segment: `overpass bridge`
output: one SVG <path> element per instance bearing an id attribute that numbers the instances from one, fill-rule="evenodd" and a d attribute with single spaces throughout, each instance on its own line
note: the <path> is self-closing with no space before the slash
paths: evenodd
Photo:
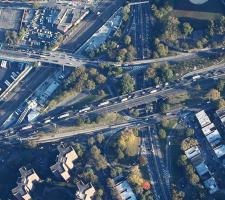
<path id="1" fill-rule="evenodd" d="M 125 67 L 139 65 L 155 63 L 164 62 L 168 62 L 172 61 L 176 62 L 186 60 L 192 59 L 202 54 L 203 53 L 208 54 L 221 53 L 225 53 L 225 49 L 223 48 L 220 48 L 216 49 L 203 49 L 197 50 L 190 52 L 177 54 L 177 55 L 160 58 L 152 59 L 141 60 L 137 60 L 129 62 L 120 63 L 120 62 L 95 61 L 81 57 L 77 57 L 73 54 L 63 52 L 55 51 L 54 52 L 48 51 L 28 51 L 16 49 L 0 49 L 0 59 L 11 61 L 26 62 L 41 62 L 60 65 L 64 66 L 73 67 L 77 67 L 88 64 L 96 66 L 97 65 L 102 62 L 104 63 L 105 62 L 112 65 Z"/>

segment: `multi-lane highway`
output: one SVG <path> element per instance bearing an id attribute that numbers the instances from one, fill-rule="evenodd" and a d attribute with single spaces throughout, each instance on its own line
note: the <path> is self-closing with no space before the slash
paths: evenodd
<path id="1" fill-rule="evenodd" d="M 75 118 L 79 116 L 85 115 L 96 114 L 102 114 L 108 112 L 118 112 L 123 110 L 152 102 L 159 98 L 165 98 L 179 93 L 180 92 L 184 92 L 186 87 L 190 86 L 194 80 L 190 77 L 185 78 L 185 79 L 173 82 L 171 82 L 169 86 L 160 86 L 157 90 L 153 88 L 148 88 L 143 90 L 137 91 L 128 95 L 124 95 L 106 100 L 105 101 L 90 105 L 79 110 L 71 110 L 71 106 L 69 107 L 67 112 L 65 108 L 63 113 L 58 113 L 58 115 L 50 116 L 44 116 L 44 118 L 40 117 L 38 121 L 32 124 L 27 124 L 18 126 L 7 130 L 1 131 L 2 136 L 9 133 L 19 132 L 22 137 L 27 137 L 26 133 L 32 133 L 36 131 L 42 131 L 42 129 L 52 129 L 53 125 L 58 123 L 58 122 L 66 120 Z M 213 70 L 209 73 L 201 74 L 200 78 L 212 78 L 222 76 L 224 76 L 225 72 L 225 67 L 219 71 L 221 72 L 216 72 L 216 76 Z"/>

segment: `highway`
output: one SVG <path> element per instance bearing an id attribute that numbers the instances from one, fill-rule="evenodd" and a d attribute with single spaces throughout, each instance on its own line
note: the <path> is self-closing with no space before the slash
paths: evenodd
<path id="1" fill-rule="evenodd" d="M 25 137 L 27 135 L 22 133 L 26 132 L 30 133 L 36 131 L 40 131 L 43 129 L 52 129 L 53 125 L 61 121 L 63 121 L 81 116 L 93 114 L 101 115 L 101 114 L 109 112 L 118 112 L 130 108 L 149 103 L 155 101 L 159 98 L 164 98 L 170 96 L 176 95 L 180 92 L 184 92 L 186 87 L 190 86 L 193 82 L 192 78 L 187 77 L 186 79 L 181 80 L 172 82 L 167 86 L 162 86 L 156 90 L 159 90 L 154 93 L 150 92 L 156 89 L 152 88 L 148 88 L 141 90 L 135 92 L 128 95 L 124 95 L 113 98 L 104 101 L 108 101 L 108 103 L 99 107 L 100 103 L 93 104 L 83 108 L 80 110 L 72 110 L 71 106 L 64 109 L 64 113 L 58 113 L 58 115 L 50 116 L 44 116 L 44 118 L 40 117 L 38 121 L 31 124 L 26 124 L 22 125 L 9 129 L 1 131 L 3 135 L 10 132 L 19 132 Z M 217 77 L 224 76 L 225 72 L 225 67 L 222 72 L 221 70 L 220 73 L 212 71 L 205 74 L 201 74 L 200 78 L 213 78 Z M 32 126 L 23 131 L 22 129 L 28 126 Z M 48 123 L 44 122 L 48 119 Z"/>
<path id="2" fill-rule="evenodd" d="M 63 66 L 73 67 L 77 67 L 82 66 L 86 64 L 94 65 L 95 66 L 102 62 L 104 63 L 105 61 L 95 61 L 77 57 L 69 53 L 67 53 L 56 51 L 52 52 L 48 51 L 38 51 L 30 50 L 28 51 L 16 49 L 0 49 L 0 59 L 12 61 L 25 62 L 40 62 L 60 65 Z M 155 63 L 164 62 L 168 62 L 172 61 L 176 62 L 180 61 L 189 60 L 195 58 L 200 54 L 205 53 L 221 53 L 225 51 L 223 47 L 219 49 L 205 49 L 192 52 L 188 53 L 183 53 L 173 56 L 166 57 L 154 59 L 139 60 L 128 62 L 123 63 L 113 62 L 106 62 L 112 65 L 119 66 L 127 67 L 128 66 L 139 65 Z"/>

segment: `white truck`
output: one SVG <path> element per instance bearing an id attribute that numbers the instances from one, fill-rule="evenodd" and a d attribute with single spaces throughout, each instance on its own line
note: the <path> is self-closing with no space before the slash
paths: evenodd
<path id="1" fill-rule="evenodd" d="M 44 124 L 50 123 L 51 121 L 51 119 L 46 119 L 44 122 Z"/>
<path id="2" fill-rule="evenodd" d="M 33 126 L 32 125 L 28 125 L 21 128 L 22 131 L 25 130 L 31 129 Z"/>
<path id="3" fill-rule="evenodd" d="M 107 105 L 111 102 L 108 101 L 106 101 L 101 103 L 97 106 L 99 107 Z"/>
<path id="4" fill-rule="evenodd" d="M 90 110 L 91 108 L 92 107 L 87 107 L 85 108 L 84 108 L 80 110 L 79 109 L 79 113 L 86 112 Z"/>
<path id="5" fill-rule="evenodd" d="M 68 117 L 69 115 L 69 113 L 65 113 L 63 114 L 59 116 L 58 115 L 58 119 L 62 119 Z"/>
<path id="6" fill-rule="evenodd" d="M 121 102 L 124 102 L 128 100 L 128 98 L 125 98 L 121 99 Z"/>
<path id="7" fill-rule="evenodd" d="M 151 91 L 150 94 L 156 93 L 158 91 L 155 89 Z"/>
<path id="8" fill-rule="evenodd" d="M 200 75 L 196 75 L 192 77 L 192 80 L 196 80 L 201 78 L 201 76 Z"/>

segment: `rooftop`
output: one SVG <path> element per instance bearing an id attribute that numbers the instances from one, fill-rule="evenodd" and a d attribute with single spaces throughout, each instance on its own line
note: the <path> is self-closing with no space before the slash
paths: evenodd
<path id="1" fill-rule="evenodd" d="M 200 151 L 198 147 L 196 145 L 195 147 L 191 147 L 191 148 L 185 151 L 185 155 L 186 155 L 188 159 L 191 159 L 200 154 Z"/>
<path id="2" fill-rule="evenodd" d="M 216 130 L 214 131 L 208 135 L 206 137 L 209 143 L 211 144 L 212 142 L 212 144 L 215 143 L 216 140 L 218 144 L 222 139 L 218 131 L 219 130 Z"/>
<path id="3" fill-rule="evenodd" d="M 221 145 L 217 147 L 214 149 L 214 151 L 215 153 L 218 158 L 220 158 L 224 156 L 225 154 L 225 145 Z"/>
<path id="4" fill-rule="evenodd" d="M 57 161 L 54 165 L 50 167 L 51 171 L 55 174 L 59 174 L 66 182 L 70 177 L 69 172 L 69 170 L 73 169 L 74 165 L 73 163 L 78 157 L 75 151 L 71 146 L 67 147 L 66 147 L 62 144 L 57 146 L 59 153 Z"/>
<path id="5" fill-rule="evenodd" d="M 75 185 L 77 185 L 78 191 L 76 193 L 76 197 L 81 200 L 91 200 L 94 195 L 95 191 L 95 189 L 91 183 L 84 184 L 83 182 L 79 182 Z"/>
<path id="6" fill-rule="evenodd" d="M 40 181 L 40 179 L 34 170 L 35 169 L 31 169 L 27 170 L 26 167 L 21 167 L 19 170 L 19 171 L 21 175 L 17 182 L 17 187 L 13 188 L 12 191 L 13 195 L 18 199 L 20 200 L 22 199 L 27 200 L 31 199 L 30 192 L 33 188 L 33 184 Z"/>
<path id="7" fill-rule="evenodd" d="M 203 109 L 202 111 L 201 111 L 197 113 L 196 112 L 196 116 L 202 128 L 203 127 L 204 127 L 211 123 L 211 122 L 208 116 Z"/>
<path id="8" fill-rule="evenodd" d="M 218 187 L 214 178 L 212 177 L 210 178 L 205 181 L 204 182 L 205 187 L 209 189 L 210 194 L 212 194 L 216 192 L 217 190 L 218 192 Z"/>
<path id="9" fill-rule="evenodd" d="M 206 164 L 202 162 L 203 163 L 198 164 L 200 165 L 195 166 L 195 168 L 199 176 L 203 176 L 205 174 L 209 172 L 209 170 Z"/>
<path id="10" fill-rule="evenodd" d="M 214 124 L 212 123 L 208 125 L 203 128 L 202 129 L 202 133 L 203 131 L 204 135 L 207 135 L 211 133 L 216 130 L 216 128 Z"/>

